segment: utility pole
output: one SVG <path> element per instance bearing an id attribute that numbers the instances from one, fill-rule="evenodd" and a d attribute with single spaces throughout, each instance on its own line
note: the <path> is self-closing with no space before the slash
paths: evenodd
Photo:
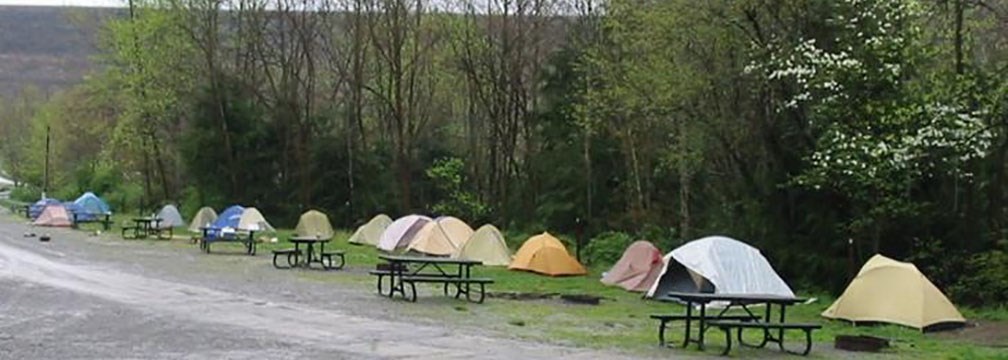
<path id="1" fill-rule="evenodd" d="M 49 185 L 49 174 L 50 152 L 50 127 L 51 126 L 47 125 L 46 130 L 46 145 L 45 154 L 44 177 L 44 181 L 42 194 L 42 198 L 46 199 Z"/>

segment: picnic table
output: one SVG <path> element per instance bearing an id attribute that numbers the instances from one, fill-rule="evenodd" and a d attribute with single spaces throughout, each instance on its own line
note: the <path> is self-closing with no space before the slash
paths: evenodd
<path id="1" fill-rule="evenodd" d="M 319 264 L 326 270 L 343 268 L 345 261 L 344 252 L 340 251 L 325 252 L 325 244 L 331 241 L 331 238 L 322 238 L 318 236 L 295 236 L 288 239 L 296 247 L 293 249 L 273 250 L 273 265 L 277 268 L 283 268 L 278 263 L 278 257 L 285 254 L 287 258 L 287 268 L 299 267 L 310 268 L 310 264 L 314 262 Z M 334 256 L 339 258 L 339 265 L 333 266 L 333 260 Z M 315 244 L 318 244 L 318 252 L 315 251 Z M 304 245 L 303 256 L 303 262 L 301 245 Z"/>
<path id="2" fill-rule="evenodd" d="M 387 263 L 380 265 L 378 269 L 369 272 L 377 277 L 377 287 L 379 294 L 392 298 L 397 292 L 414 303 L 417 298 L 415 283 L 442 283 L 444 294 L 448 297 L 450 285 L 454 290 L 454 296 L 457 300 L 464 293 L 466 300 L 478 303 L 483 303 L 485 296 L 485 285 L 493 283 L 493 279 L 472 277 L 471 270 L 472 266 L 482 265 L 482 261 L 438 257 L 382 255 L 378 257 Z M 383 289 L 382 281 L 385 276 L 389 276 L 389 286 L 387 294 Z M 472 292 L 472 285 L 479 285 L 479 297 L 475 300 Z M 407 295 L 405 289 L 408 284 L 412 294 Z M 451 271 L 454 265 L 456 271 Z"/>
<path id="3" fill-rule="evenodd" d="M 152 234 L 160 235 L 160 227 L 159 225 L 162 219 L 157 217 L 135 217 L 131 219 L 134 224 L 133 226 L 127 226 L 122 228 L 122 236 L 126 239 L 126 232 L 133 231 L 133 238 L 140 239 L 146 238 Z"/>
<path id="4" fill-rule="evenodd" d="M 104 231 L 108 231 L 111 226 L 111 213 L 98 214 L 94 214 L 92 218 L 94 220 L 82 220 L 78 213 L 72 213 L 73 220 L 72 227 L 77 228 L 79 223 L 90 222 L 97 222 L 102 224 Z"/>
<path id="5" fill-rule="evenodd" d="M 691 343 L 695 343 L 701 351 L 705 348 L 704 335 L 710 327 L 717 327 L 724 331 L 726 338 L 726 347 L 722 354 L 727 354 L 731 348 L 731 330 L 737 330 L 737 339 L 740 345 L 762 348 L 769 343 L 776 343 L 782 351 L 792 352 L 784 348 L 784 331 L 789 329 L 804 330 L 806 337 L 806 346 L 803 352 L 793 352 L 806 356 L 811 349 L 811 332 L 822 327 L 816 324 L 786 323 L 786 307 L 807 301 L 803 298 L 775 295 L 747 294 L 724 294 L 677 292 L 670 292 L 656 298 L 660 301 L 686 303 L 686 316 L 674 316 L 652 315 L 652 317 L 661 320 L 659 331 L 659 340 L 664 346 L 664 325 L 671 320 L 681 320 L 685 322 L 685 332 L 682 347 L 686 347 Z M 759 344 L 746 344 L 742 338 L 742 329 L 763 329 L 763 338 Z M 707 307 L 714 303 L 724 307 L 714 314 L 708 314 Z M 751 306 L 761 306 L 765 307 L 762 316 L 752 311 Z M 691 335 L 691 324 L 697 322 L 697 338 Z M 738 315 L 728 313 L 734 308 L 742 310 L 744 314 Z M 779 309 L 777 317 L 772 316 L 775 305 Z M 695 316 L 693 308 L 698 308 L 699 314 Z"/>
<path id="6" fill-rule="evenodd" d="M 237 230 L 234 232 L 223 232 L 223 229 L 212 227 L 201 227 L 202 236 L 199 240 L 199 246 L 206 254 L 211 252 L 210 246 L 213 242 L 235 242 L 244 243 L 246 250 L 246 254 L 253 256 L 256 254 L 256 246 L 254 238 L 255 230 Z M 211 231 L 216 231 L 215 236 L 211 237 L 210 234 Z M 247 237 L 242 235 L 247 231 Z"/>

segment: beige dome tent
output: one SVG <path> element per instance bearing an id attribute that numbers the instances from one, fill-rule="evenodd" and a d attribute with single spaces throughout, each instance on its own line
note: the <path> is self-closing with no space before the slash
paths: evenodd
<path id="1" fill-rule="evenodd" d="M 52 205 L 47 205 L 38 217 L 33 221 L 33 225 L 39 226 L 58 227 L 70 227 L 72 223 L 69 211 L 67 211 L 66 207 L 60 204 L 54 204 Z"/>
<path id="2" fill-rule="evenodd" d="M 389 225 L 393 222 L 391 218 L 384 214 L 379 214 L 357 229 L 353 235 L 349 238 L 348 242 L 352 244 L 361 244 L 376 245 L 379 243 L 382 234 Z"/>
<path id="3" fill-rule="evenodd" d="M 934 325 L 963 325 L 965 320 L 955 307 L 913 264 L 894 260 L 881 255 L 874 255 L 862 268 L 841 296 L 821 314 L 825 318 L 846 320 L 853 322 L 881 322 L 898 324 L 923 330 Z"/>
<path id="4" fill-rule="evenodd" d="M 508 268 L 512 270 L 523 270 L 552 276 L 575 275 L 583 275 L 588 272 L 577 260 L 570 256 L 565 247 L 560 241 L 545 231 L 544 233 L 528 239 L 518 251 Z"/>
<path id="5" fill-rule="evenodd" d="M 201 227 L 207 227 L 211 224 L 217 219 L 218 215 L 212 208 L 208 207 L 202 207 L 196 214 L 190 222 L 188 230 L 192 232 L 201 232 Z"/>
<path id="6" fill-rule="evenodd" d="M 331 239 L 334 235 L 334 231 L 327 215 L 317 210 L 309 210 L 300 216 L 299 221 L 295 229 L 295 233 L 297 236 L 306 237 L 315 236 L 321 239 Z"/>
<path id="7" fill-rule="evenodd" d="M 273 227 L 269 224 L 261 213 L 254 207 L 244 208 L 238 223 L 237 229 L 253 231 L 275 231 Z"/>
<path id="8" fill-rule="evenodd" d="M 448 256 L 454 253 L 465 244 L 468 239 L 475 233 L 465 222 L 457 218 L 451 217 L 439 217 L 433 221 L 426 223 L 414 236 L 409 242 L 407 250 L 431 255 Z"/>
<path id="9" fill-rule="evenodd" d="M 602 277 L 601 282 L 607 285 L 614 285 L 619 286 L 629 291 L 643 292 L 648 291 L 658 278 L 664 268 L 663 256 L 657 247 L 647 241 L 636 241 L 627 247 L 619 261 Z"/>
<path id="10" fill-rule="evenodd" d="M 480 261 L 487 266 L 506 266 L 510 264 L 512 257 L 502 234 L 495 226 L 487 224 L 479 228 L 452 256 L 454 258 Z"/>
<path id="11" fill-rule="evenodd" d="M 380 250 L 391 252 L 399 250 L 407 247 L 416 234 L 428 223 L 434 220 L 430 218 L 422 215 L 409 215 L 398 219 L 388 226 L 382 234 L 379 243 L 375 246 Z"/>

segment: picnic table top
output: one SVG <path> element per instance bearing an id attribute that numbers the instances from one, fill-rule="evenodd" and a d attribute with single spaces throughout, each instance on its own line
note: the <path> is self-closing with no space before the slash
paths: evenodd
<path id="1" fill-rule="evenodd" d="M 721 301 L 744 304 L 768 303 L 790 305 L 807 301 L 803 298 L 768 294 L 722 294 L 706 293 L 676 292 L 672 291 L 662 296 L 656 298 L 661 301 L 682 301 L 705 304 L 712 302 Z"/>
<path id="2" fill-rule="evenodd" d="M 331 241 L 331 238 L 324 238 L 316 236 L 291 236 L 288 240 L 293 243 L 310 243 L 323 242 L 327 242 Z"/>
<path id="3" fill-rule="evenodd" d="M 132 220 L 135 222 L 158 222 L 162 221 L 162 219 L 157 217 L 134 217 Z"/>
<path id="4" fill-rule="evenodd" d="M 472 265 L 482 265 L 482 261 L 462 259 L 457 259 L 440 257 L 420 256 L 409 256 L 391 255 L 381 254 L 378 258 L 391 262 L 416 263 L 447 264 Z"/>

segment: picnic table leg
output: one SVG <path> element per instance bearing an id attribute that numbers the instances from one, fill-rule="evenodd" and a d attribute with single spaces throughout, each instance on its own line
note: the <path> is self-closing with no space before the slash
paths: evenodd
<path id="1" fill-rule="evenodd" d="M 685 331 L 685 335 L 682 347 L 684 349 L 688 347 L 688 345 L 692 339 L 691 332 L 692 307 L 692 303 L 688 302 L 687 301 L 686 308 Z"/>
<path id="2" fill-rule="evenodd" d="M 699 331 L 698 346 L 700 350 L 704 350 L 704 334 L 706 330 L 706 304 L 700 304 L 700 308 Z"/>
<path id="3" fill-rule="evenodd" d="M 785 351 L 783 343 L 784 341 L 784 329 L 782 328 L 778 330 L 778 335 L 777 342 L 781 351 Z M 780 304 L 780 313 L 779 318 L 781 323 L 785 322 L 786 307 L 784 304 Z"/>
<path id="4" fill-rule="evenodd" d="M 471 266 L 473 265 L 466 265 L 465 268 L 465 279 L 467 280 L 471 278 Z M 466 296 L 468 300 L 470 298 L 471 284 L 467 281 L 465 285 Z"/>

